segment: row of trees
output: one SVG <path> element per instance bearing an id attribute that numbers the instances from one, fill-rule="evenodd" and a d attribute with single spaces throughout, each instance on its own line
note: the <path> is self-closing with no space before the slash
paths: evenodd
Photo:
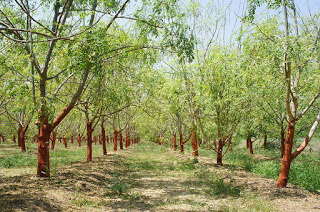
<path id="1" fill-rule="evenodd" d="M 305 17 L 298 15 L 294 1 L 266 1 L 265 5 L 274 9 L 282 8 L 281 15 L 269 16 L 259 20 L 255 17 L 256 8 L 264 5 L 259 1 L 249 0 L 249 9 L 238 32 L 233 32 L 230 44 L 226 45 L 226 21 L 220 8 L 213 3 L 208 6 L 196 1 L 190 1 L 182 6 L 175 0 L 166 1 L 150 0 L 135 4 L 129 1 L 97 1 L 48 0 L 44 1 L 17 0 L 1 3 L 0 19 L 1 47 L 0 61 L 2 83 L 0 105 L 2 123 L 16 123 L 1 129 L 7 132 L 17 129 L 19 139 L 24 139 L 25 133 L 38 134 L 38 175 L 44 177 L 49 176 L 49 140 L 53 131 L 60 131 L 70 136 L 74 133 L 83 133 L 86 127 L 89 142 L 93 131 L 98 125 L 103 133 L 105 126 L 114 133 L 115 148 L 119 134 L 130 127 L 144 139 L 173 143 L 173 148 L 183 150 L 184 144 L 190 140 L 192 144 L 194 157 L 198 155 L 198 147 L 209 148 L 216 152 L 218 164 L 222 164 L 223 157 L 232 146 L 232 140 L 246 138 L 252 153 L 253 137 L 273 137 L 278 139 L 283 160 L 278 183 L 279 188 L 287 185 L 291 161 L 301 153 L 315 132 L 320 118 L 317 100 L 319 96 L 319 35 L 318 16 Z M 299 148 L 293 153 L 294 134 L 306 138 Z"/>

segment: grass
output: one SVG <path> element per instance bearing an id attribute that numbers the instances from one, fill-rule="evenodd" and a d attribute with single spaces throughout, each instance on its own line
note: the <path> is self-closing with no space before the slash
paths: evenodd
<path id="1" fill-rule="evenodd" d="M 254 149 L 254 153 L 265 156 L 265 159 L 257 159 L 250 155 L 248 149 L 235 146 L 233 152 L 228 152 L 223 159 L 223 163 L 229 164 L 236 167 L 241 167 L 247 171 L 255 173 L 267 178 L 271 178 L 277 180 L 278 178 L 281 165 L 280 150 L 273 148 L 276 146 L 271 143 L 266 150 L 262 150 L 261 147 L 255 146 Z M 291 166 L 289 178 L 289 183 L 304 187 L 310 191 L 315 191 L 320 192 L 320 152 L 315 152 L 304 151 L 293 161 Z M 216 154 L 212 150 L 200 149 L 198 154 L 208 157 L 213 157 L 215 160 Z M 186 152 L 191 153 L 191 147 L 189 146 L 185 147 Z"/>

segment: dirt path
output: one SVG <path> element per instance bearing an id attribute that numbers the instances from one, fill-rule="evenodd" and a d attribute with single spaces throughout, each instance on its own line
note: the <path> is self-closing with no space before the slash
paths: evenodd
<path id="1" fill-rule="evenodd" d="M 125 150 L 118 151 L 117 155 L 113 154 L 106 156 L 95 156 L 93 162 L 78 162 L 59 168 L 53 172 L 51 179 L 40 179 L 33 175 L 24 175 L 0 178 L 0 211 L 320 211 L 320 195 L 312 193 L 302 189 L 295 188 L 291 185 L 285 189 L 275 189 L 275 181 L 263 178 L 240 169 L 229 166 L 216 166 L 211 158 L 199 157 L 198 161 L 186 155 L 171 151 L 166 148 L 147 143 L 143 143 Z"/>

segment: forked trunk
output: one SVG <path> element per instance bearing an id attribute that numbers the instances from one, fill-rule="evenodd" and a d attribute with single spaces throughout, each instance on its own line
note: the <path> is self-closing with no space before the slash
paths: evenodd
<path id="1" fill-rule="evenodd" d="M 217 163 L 218 165 L 222 165 L 222 156 L 223 158 L 222 153 L 223 148 L 222 139 L 219 139 L 218 142 L 217 157 Z"/>
<path id="2" fill-rule="evenodd" d="M 48 122 L 48 118 L 44 118 L 43 116 L 39 118 L 38 126 L 39 125 L 38 148 L 38 162 L 37 175 L 40 177 L 49 177 L 50 175 L 49 153 L 49 145 L 50 135 L 53 129 L 53 126 Z"/>
<path id="3" fill-rule="evenodd" d="M 192 151 L 193 149 L 192 155 L 194 156 L 198 156 L 198 149 L 197 138 L 195 130 L 193 130 L 192 133 Z"/>
<path id="4" fill-rule="evenodd" d="M 92 122 L 88 120 L 87 121 L 87 161 L 92 161 L 92 133 L 93 131 L 92 126 Z"/>
<path id="5" fill-rule="evenodd" d="M 286 187 L 289 177 L 289 173 L 292 160 L 292 155 L 293 141 L 295 128 L 295 124 L 293 120 L 292 122 L 288 122 L 287 129 L 287 131 L 285 143 L 285 149 L 282 161 L 279 177 L 277 183 L 277 187 L 281 187 L 279 188 Z"/>
<path id="6" fill-rule="evenodd" d="M 107 155 L 106 144 L 106 137 L 105 130 L 102 122 L 101 124 L 101 140 L 103 148 L 103 155 Z"/>

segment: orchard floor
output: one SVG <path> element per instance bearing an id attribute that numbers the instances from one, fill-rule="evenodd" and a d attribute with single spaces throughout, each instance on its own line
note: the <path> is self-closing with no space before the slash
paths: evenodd
<path id="1" fill-rule="evenodd" d="M 14 175 L 0 173 L 0 211 L 320 211 L 320 195 L 291 185 L 283 189 L 279 189 L 274 186 L 276 182 L 245 171 L 241 168 L 228 165 L 217 166 L 212 158 L 200 157 L 196 160 L 189 156 L 152 143 L 143 142 L 124 150 L 112 152 L 105 156 L 94 156 L 92 162 L 79 161 L 68 165 L 57 167 L 53 172 L 51 178 L 47 179 L 38 178 L 33 174 L 28 174 L 29 171 L 18 173 L 16 169 Z"/>

